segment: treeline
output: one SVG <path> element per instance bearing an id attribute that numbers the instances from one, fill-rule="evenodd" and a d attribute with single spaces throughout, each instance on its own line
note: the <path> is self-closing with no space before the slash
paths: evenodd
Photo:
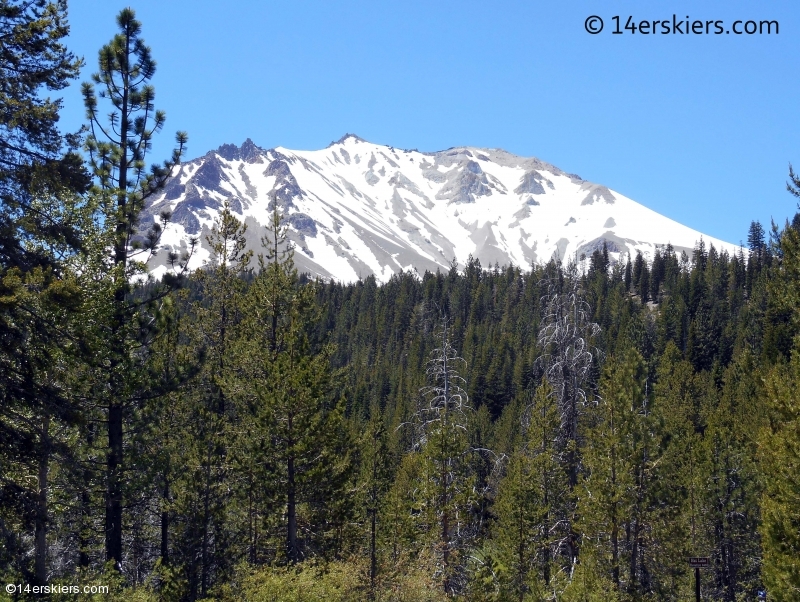
<path id="1" fill-rule="evenodd" d="M 165 124 L 148 83 L 156 68 L 131 9 L 118 16 L 119 33 L 100 53 L 98 76 L 83 88 L 90 128 L 78 155 L 79 136 L 65 136 L 56 129 L 59 104 L 39 97 L 41 87 L 56 91 L 77 74 L 78 62 L 59 41 L 67 34 L 64 3 L 0 1 L 3 94 L 0 167 L 0 577 L 24 588 L 8 594 L 11 599 L 36 598 L 35 586 L 92 582 L 112 586 L 111 600 L 679 600 L 694 592 L 688 556 L 711 558 L 701 577 L 705 598 L 730 601 L 752 598 L 765 587 L 771 600 L 794 600 L 800 587 L 800 354 L 800 217 L 767 233 L 757 221 L 750 225 L 747 250 L 731 256 L 699 241 L 691 256 L 664 247 L 649 261 L 640 255 L 611 260 L 605 247 L 569 266 L 485 267 L 473 259 L 444 273 L 398 274 L 381 286 L 372 278 L 352 284 L 313 281 L 296 272 L 277 202 L 257 256 L 245 249 L 245 227 L 226 204 L 207 240 L 211 252 L 204 270 L 188 273 L 188 256 L 169 255 L 170 271 L 159 282 L 147 277 L 146 260 L 156 253 L 166 215 L 145 233 L 137 222 L 148 197 L 164 184 L 187 139 L 181 132 L 171 161 L 144 171 L 151 138 Z M 100 102 L 108 97 L 115 116 L 102 123 Z M 799 197 L 800 180 L 790 171 L 789 191 Z"/>

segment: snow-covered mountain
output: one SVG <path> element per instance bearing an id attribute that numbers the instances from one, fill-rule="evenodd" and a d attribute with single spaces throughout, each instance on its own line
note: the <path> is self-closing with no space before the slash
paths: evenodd
<path id="1" fill-rule="evenodd" d="M 257 254 L 271 213 L 270 199 L 274 197 L 289 226 L 289 236 L 295 247 L 295 263 L 302 272 L 346 282 L 373 275 L 382 283 L 401 270 L 418 272 L 448 270 L 454 258 L 463 265 L 471 253 L 483 266 L 515 264 L 527 268 L 533 263 L 544 263 L 556 256 L 565 261 L 590 254 L 605 242 L 613 260 L 639 250 L 651 260 L 656 248 L 672 244 L 676 251 L 691 250 L 702 236 L 707 244 L 735 253 L 736 247 L 679 224 L 606 187 L 583 180 L 535 158 L 523 158 L 498 149 L 460 147 L 432 153 L 398 149 L 371 143 L 349 134 L 321 151 L 295 151 L 282 148 L 263 150 L 248 139 L 240 148 L 228 143 L 200 158 L 181 164 L 162 193 L 148 205 L 143 222 L 148 222 L 167 209 L 173 216 L 162 238 L 162 247 L 180 252 L 194 236 L 202 243 L 191 260 L 193 269 L 209 260 L 206 237 L 226 200 L 248 227 L 248 243 Z M 156 275 L 163 273 L 167 254 L 163 249 L 151 265 Z"/>

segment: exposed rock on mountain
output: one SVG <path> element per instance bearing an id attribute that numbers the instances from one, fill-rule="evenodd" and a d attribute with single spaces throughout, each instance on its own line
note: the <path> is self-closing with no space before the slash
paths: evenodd
<path id="1" fill-rule="evenodd" d="M 248 225 L 247 243 L 257 252 L 275 201 L 287 222 L 298 268 L 315 276 L 351 281 L 371 275 L 383 282 L 402 269 L 419 272 L 449 269 L 453 258 L 463 264 L 471 254 L 485 266 L 545 262 L 555 256 L 565 261 L 588 255 L 605 244 L 613 259 L 641 250 L 651 260 L 655 249 L 670 243 L 678 250 L 690 251 L 703 235 L 600 185 L 591 183 L 534 158 L 523 158 L 498 149 L 456 148 L 431 154 L 372 144 L 350 133 L 322 150 L 294 151 L 282 148 L 263 150 L 248 139 L 239 147 L 229 144 L 178 167 L 164 191 L 147 206 L 143 224 L 169 209 L 174 215 L 162 238 L 162 246 L 177 251 L 186 248 L 190 237 L 198 237 L 201 244 L 192 261 L 192 267 L 200 267 L 209 257 L 205 240 L 225 200 Z M 157 275 L 165 270 L 166 252 L 161 252 L 151 266 Z M 735 252 L 734 246 L 704 235 L 706 243 Z"/>

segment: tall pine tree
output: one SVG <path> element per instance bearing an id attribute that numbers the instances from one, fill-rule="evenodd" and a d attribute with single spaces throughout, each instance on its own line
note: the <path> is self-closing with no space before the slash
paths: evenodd
<path id="1" fill-rule="evenodd" d="M 99 51 L 99 71 L 91 79 L 100 87 L 99 98 L 108 101 L 113 107 L 106 124 L 101 119 L 97 93 L 93 84 L 84 83 L 82 90 L 91 132 L 85 143 L 96 184 L 93 191 L 106 211 L 106 224 L 114 233 L 109 278 L 112 284 L 108 302 L 111 308 L 102 338 L 105 342 L 107 388 L 103 391 L 107 432 L 105 546 L 106 559 L 119 567 L 123 557 L 123 523 L 125 468 L 125 427 L 141 384 L 136 382 L 138 360 L 143 354 L 133 351 L 148 343 L 141 336 L 140 323 L 146 322 L 145 313 L 158 310 L 153 299 L 134 298 L 131 294 L 131 280 L 146 272 L 144 261 L 156 251 L 162 229 L 169 216 L 162 214 L 162 223 L 153 223 L 142 237 L 139 228 L 139 216 L 147 199 L 163 186 L 183 152 L 187 135 L 178 132 L 177 146 L 170 160 L 147 171 L 145 161 L 153 135 L 163 128 L 166 114 L 154 108 L 155 89 L 149 84 L 157 66 L 141 36 L 141 26 L 132 9 L 123 9 L 117 17 L 119 33 Z"/>

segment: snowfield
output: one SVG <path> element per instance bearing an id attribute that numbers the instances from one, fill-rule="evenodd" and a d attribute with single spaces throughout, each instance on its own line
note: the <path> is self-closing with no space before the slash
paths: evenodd
<path id="1" fill-rule="evenodd" d="M 147 225 L 166 209 L 174 214 L 162 237 L 162 249 L 150 265 L 155 277 L 166 271 L 167 250 L 182 251 L 193 236 L 201 241 L 189 267 L 199 268 L 210 259 L 206 239 L 226 200 L 236 215 L 247 224 L 248 244 L 257 254 L 271 214 L 273 197 L 288 224 L 298 269 L 323 278 L 349 282 L 372 275 L 382 283 L 399 271 L 447 271 L 454 259 L 462 266 L 471 254 L 484 266 L 516 264 L 525 268 L 554 258 L 579 260 L 606 244 L 613 261 L 641 251 L 647 260 L 667 244 L 690 253 L 702 236 L 706 244 L 735 253 L 738 247 L 692 230 L 604 186 L 591 183 L 537 159 L 519 157 L 502 150 L 461 147 L 433 153 L 404 150 L 370 143 L 350 134 L 323 150 L 297 151 L 281 148 L 263 150 L 248 139 L 240 148 L 229 144 L 178 167 L 163 192 L 150 202 L 141 223 Z"/>

